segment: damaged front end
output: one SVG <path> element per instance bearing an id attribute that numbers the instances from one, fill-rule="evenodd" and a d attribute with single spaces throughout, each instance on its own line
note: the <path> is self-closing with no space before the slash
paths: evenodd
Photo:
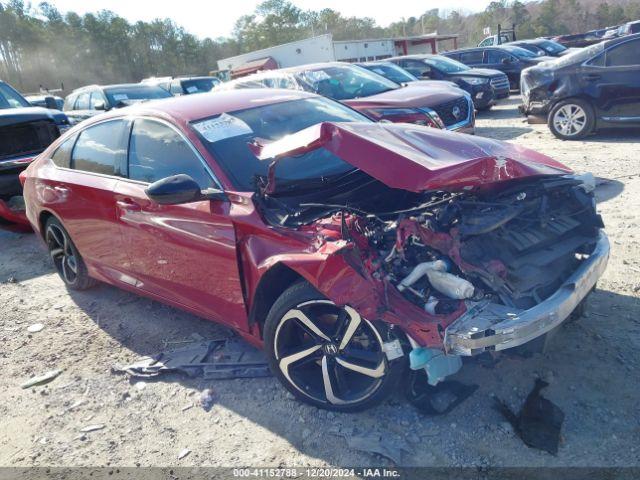
<path id="1" fill-rule="evenodd" d="M 429 145 L 417 138 L 424 132 L 384 126 L 391 141 L 383 143 L 379 134 L 375 140 L 364 142 L 353 125 L 347 132 L 336 126 L 317 130 L 325 133 L 315 136 L 306 131 L 303 143 L 288 138 L 286 148 L 271 144 L 255 151 L 277 158 L 323 147 L 359 168 L 317 190 L 294 195 L 279 192 L 272 173 L 268 189 L 263 189 L 256 202 L 270 224 L 315 232 L 315 251 L 340 243 L 330 256 L 340 255 L 346 266 L 366 281 L 375 305 L 355 305 L 329 282 L 316 282 L 316 287 L 335 302 L 350 305 L 366 317 L 399 326 L 406 335 L 411 348 L 411 369 L 426 369 L 432 385 L 461 368 L 461 357 L 514 347 L 545 334 L 566 319 L 592 289 L 606 266 L 609 248 L 600 216 L 596 214 L 592 178 L 568 174 L 564 166 L 505 144 L 484 139 L 460 139 L 436 133 Z M 397 160 L 393 169 L 379 160 L 384 153 Z M 455 152 L 447 158 L 445 146 Z M 414 169 L 414 175 L 406 176 L 406 169 Z M 369 155 L 377 160 L 362 160 Z"/>

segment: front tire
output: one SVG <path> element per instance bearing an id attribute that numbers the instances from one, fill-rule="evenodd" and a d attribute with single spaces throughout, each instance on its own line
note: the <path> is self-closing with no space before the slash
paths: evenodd
<path id="1" fill-rule="evenodd" d="M 85 290 L 95 285 L 96 281 L 89 276 L 86 266 L 79 252 L 71 240 L 69 235 L 58 219 L 54 217 L 50 217 L 45 224 L 45 240 L 49 253 L 57 272 L 68 288 L 75 290 Z"/>
<path id="2" fill-rule="evenodd" d="M 593 131 L 595 124 L 595 114 L 593 108 L 588 102 L 578 99 L 570 99 L 558 103 L 553 107 L 549 115 L 548 122 L 548 126 L 553 135 L 560 139 L 569 140 L 574 140 L 583 138 Z"/>
<path id="3" fill-rule="evenodd" d="M 349 306 L 340 307 L 324 297 L 305 281 L 295 284 L 285 291 L 273 305 L 267 317 L 264 328 L 265 347 L 272 372 L 293 395 L 302 401 L 324 409 L 346 412 L 362 411 L 382 401 L 394 391 L 404 371 L 405 356 L 389 362 L 383 350 L 383 343 L 396 339 L 384 324 L 377 325 L 363 318 Z"/>

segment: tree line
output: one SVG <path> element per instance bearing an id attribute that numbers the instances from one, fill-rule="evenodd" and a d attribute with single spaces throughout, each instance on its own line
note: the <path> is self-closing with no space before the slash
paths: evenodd
<path id="1" fill-rule="evenodd" d="M 405 18 L 381 27 L 370 17 L 347 17 L 332 9 L 302 10 L 289 0 L 264 0 L 253 12 L 237 19 L 231 37 L 198 38 L 168 19 L 132 23 L 113 12 L 105 10 L 81 16 L 73 12 L 62 14 L 54 5 L 44 2 L 34 6 L 21 0 L 0 0 L 0 77 L 24 92 L 35 92 L 41 87 L 54 89 L 63 85 L 66 92 L 83 85 L 98 83 L 136 82 L 145 77 L 185 74 L 203 74 L 216 68 L 217 59 L 330 32 L 336 40 L 418 35 L 433 32 L 459 34 L 459 46 L 472 46 L 483 38 L 483 28 L 515 24 L 519 38 L 574 33 L 640 19 L 640 2 L 629 0 L 546 0 L 524 3 L 518 0 L 493 0 L 483 12 L 471 14 L 456 10 L 431 9 L 417 16 Z"/>

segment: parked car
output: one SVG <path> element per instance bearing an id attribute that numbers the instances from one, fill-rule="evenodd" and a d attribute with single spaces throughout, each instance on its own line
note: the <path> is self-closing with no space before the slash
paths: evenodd
<path id="1" fill-rule="evenodd" d="M 472 100 L 469 94 L 454 83 L 449 81 L 431 80 L 420 80 L 402 68 L 393 63 L 384 61 L 377 61 L 358 64 L 355 64 L 396 83 L 399 85 L 410 85 L 426 88 L 430 94 L 443 93 L 452 95 L 452 100 L 448 103 L 441 103 L 432 107 L 436 112 L 444 124 L 446 129 L 455 131 L 465 124 L 467 120 L 459 121 L 459 113 L 456 115 L 453 110 L 460 103 L 462 98 L 466 98 L 468 104 L 473 104 Z"/>
<path id="2" fill-rule="evenodd" d="M 409 124 L 377 123 L 339 103 L 310 93 L 289 90 L 246 89 L 141 104 L 85 121 L 53 144 L 22 174 L 28 218 L 47 246 L 57 272 L 70 290 L 87 289 L 99 280 L 227 325 L 255 346 L 264 348 L 273 373 L 295 397 L 321 408 L 352 412 L 371 406 L 396 391 L 409 363 L 433 385 L 461 368 L 461 357 L 503 350 L 539 338 L 562 323 L 584 300 L 606 268 L 609 246 L 593 201 L 594 186 L 547 156 L 508 143 Z"/>
<path id="3" fill-rule="evenodd" d="M 65 114 L 59 111 L 33 106 L 17 91 L 5 82 L 0 81 L 0 227 L 24 230 L 30 227 L 25 215 L 22 188 L 17 176 L 26 168 L 36 155 L 40 154 L 48 146 L 64 131 L 69 128 L 69 122 Z"/>
<path id="4" fill-rule="evenodd" d="M 508 43 L 507 45 L 519 47 L 529 51 L 539 56 L 560 57 L 574 51 L 574 49 L 570 49 L 561 44 L 549 39 L 541 38 L 537 38 L 535 39 L 521 40 Z"/>
<path id="5" fill-rule="evenodd" d="M 175 96 L 208 92 L 221 83 L 218 78 L 209 76 L 188 76 L 176 78 L 170 77 L 157 78 L 153 77 L 142 80 L 141 83 L 151 85 L 156 85 L 168 91 Z"/>
<path id="6" fill-rule="evenodd" d="M 514 40 L 512 37 L 504 33 L 503 32 L 500 36 L 496 35 L 492 35 L 484 38 L 481 42 L 478 43 L 477 47 L 483 47 L 499 45 L 508 43 Z"/>
<path id="7" fill-rule="evenodd" d="M 615 25 L 604 28 L 577 34 L 564 35 L 556 36 L 551 39 L 569 48 L 570 47 L 582 48 L 602 41 L 605 35 L 611 35 L 607 32 L 617 32 L 619 25 Z"/>
<path id="8" fill-rule="evenodd" d="M 466 133 L 475 133 L 475 114 L 472 102 L 458 91 L 450 88 L 429 89 L 411 84 L 404 86 L 398 84 L 358 66 L 344 63 L 335 62 L 315 64 L 263 72 L 223 83 L 219 88 L 226 89 L 253 88 L 286 88 L 313 92 L 341 102 L 365 114 L 375 120 L 412 123 L 438 128 L 447 128 Z"/>
<path id="9" fill-rule="evenodd" d="M 581 138 L 600 128 L 622 126 L 640 126 L 640 41 L 640 33 L 602 42 L 549 62 L 523 70 L 521 87 L 523 103 L 522 110 L 525 114 L 546 117 L 551 132 L 557 137 L 564 139 L 576 139 Z"/>
<path id="10" fill-rule="evenodd" d="M 95 85 L 83 87 L 75 90 L 65 98 L 64 110 L 75 123 L 115 108 L 120 108 L 144 101 L 157 99 L 168 98 L 172 96 L 168 91 L 155 85 L 135 84 L 119 84 L 103 86 Z"/>
<path id="11" fill-rule="evenodd" d="M 633 34 L 640 33 L 640 20 L 636 20 L 622 25 L 618 28 L 617 35 L 620 36 L 632 35 Z"/>
<path id="12" fill-rule="evenodd" d="M 41 107 L 50 109 L 63 110 L 64 100 L 60 97 L 52 95 L 43 95 L 26 95 L 25 99 L 33 106 Z"/>
<path id="13" fill-rule="evenodd" d="M 409 56 L 394 57 L 387 60 L 401 67 L 417 77 L 423 79 L 445 80 L 452 81 L 471 95 L 475 106 L 479 110 L 488 110 L 495 104 L 495 100 L 509 97 L 509 82 L 507 76 L 502 72 L 495 70 L 471 68 L 459 62 L 441 55 L 411 55 Z"/>
<path id="14" fill-rule="evenodd" d="M 551 57 L 540 57 L 529 51 L 519 47 L 504 45 L 492 47 L 475 48 L 445 52 L 443 55 L 458 61 L 471 67 L 483 67 L 501 71 L 507 75 L 511 89 L 515 90 L 519 88 L 521 71 L 525 68 L 551 59 Z"/>

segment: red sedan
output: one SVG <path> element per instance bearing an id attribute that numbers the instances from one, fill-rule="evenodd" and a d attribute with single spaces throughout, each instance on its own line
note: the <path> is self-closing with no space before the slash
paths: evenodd
<path id="1" fill-rule="evenodd" d="M 28 219 L 47 244 L 55 268 L 70 289 L 86 289 L 98 280 L 150 297 L 234 328 L 245 339 L 266 351 L 274 374 L 300 399 L 325 408 L 347 411 L 365 408 L 385 398 L 395 389 L 408 365 L 434 385 L 460 368 L 462 356 L 514 347 L 547 333 L 577 309 L 605 268 L 609 249 L 588 183 L 548 157 L 511 144 L 413 125 L 375 123 L 340 103 L 308 93 L 280 90 L 237 90 L 163 100 L 116 111 L 82 123 L 55 141 L 22 175 Z"/>

